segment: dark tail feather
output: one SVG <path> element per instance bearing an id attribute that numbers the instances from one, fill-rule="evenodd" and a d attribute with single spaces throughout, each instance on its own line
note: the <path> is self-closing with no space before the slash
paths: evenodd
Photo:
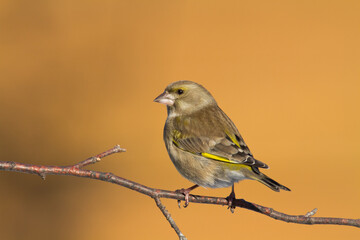
<path id="1" fill-rule="evenodd" d="M 279 192 L 280 190 L 281 189 L 287 191 L 291 191 L 290 189 L 280 184 L 274 180 L 270 178 L 264 174 L 260 173 L 257 180 L 273 190 Z"/>

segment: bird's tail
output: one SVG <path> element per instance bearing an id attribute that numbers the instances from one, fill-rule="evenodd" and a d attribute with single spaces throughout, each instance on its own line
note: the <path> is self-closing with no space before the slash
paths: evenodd
<path id="1" fill-rule="evenodd" d="M 270 178 L 264 174 L 263 173 L 259 173 L 256 179 L 258 181 L 262 183 L 273 190 L 279 192 L 280 190 L 281 189 L 287 191 L 291 191 L 291 190 L 283 185 L 280 184 L 274 180 Z"/>

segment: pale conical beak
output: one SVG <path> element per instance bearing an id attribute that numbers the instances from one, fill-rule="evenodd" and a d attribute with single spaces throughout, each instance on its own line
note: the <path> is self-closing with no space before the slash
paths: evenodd
<path id="1" fill-rule="evenodd" d="M 164 104 L 168 106 L 172 106 L 174 103 L 174 97 L 171 95 L 166 91 L 165 91 L 153 100 L 155 101 L 153 102 L 156 102 Z"/>

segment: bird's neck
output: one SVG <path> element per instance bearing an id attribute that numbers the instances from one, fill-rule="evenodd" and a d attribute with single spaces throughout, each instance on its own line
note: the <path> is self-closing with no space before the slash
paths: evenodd
<path id="1" fill-rule="evenodd" d="M 183 106 L 185 105 L 179 106 L 174 104 L 173 106 L 167 106 L 168 118 L 171 118 L 179 116 L 190 115 L 203 110 L 206 108 L 210 108 L 215 107 L 217 106 L 216 102 L 210 104 L 208 103 L 199 103 L 195 105 L 189 106 Z"/>

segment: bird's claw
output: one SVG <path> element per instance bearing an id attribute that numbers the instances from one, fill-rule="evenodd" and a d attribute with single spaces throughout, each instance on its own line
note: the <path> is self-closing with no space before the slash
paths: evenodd
<path id="1" fill-rule="evenodd" d="M 235 193 L 233 190 L 228 197 L 225 198 L 228 200 L 228 209 L 230 209 L 231 213 L 234 213 L 235 206 L 233 206 L 233 202 L 236 198 L 235 197 Z"/>
<path id="2" fill-rule="evenodd" d="M 176 190 L 175 192 L 179 193 L 184 194 L 185 198 L 185 202 L 183 206 L 185 209 L 189 204 L 189 194 L 190 196 L 189 192 L 192 190 L 181 188 L 183 189 Z M 180 204 L 181 200 L 178 200 L 178 204 L 179 208 L 181 208 Z"/>
<path id="3" fill-rule="evenodd" d="M 198 187 L 198 185 L 195 185 L 186 189 L 183 188 L 175 191 L 176 193 L 180 193 L 184 195 L 185 195 L 185 201 L 184 208 L 186 208 L 189 204 L 189 195 L 190 191 L 191 191 Z M 178 200 L 178 205 L 180 209 L 180 202 L 182 201 Z"/>

